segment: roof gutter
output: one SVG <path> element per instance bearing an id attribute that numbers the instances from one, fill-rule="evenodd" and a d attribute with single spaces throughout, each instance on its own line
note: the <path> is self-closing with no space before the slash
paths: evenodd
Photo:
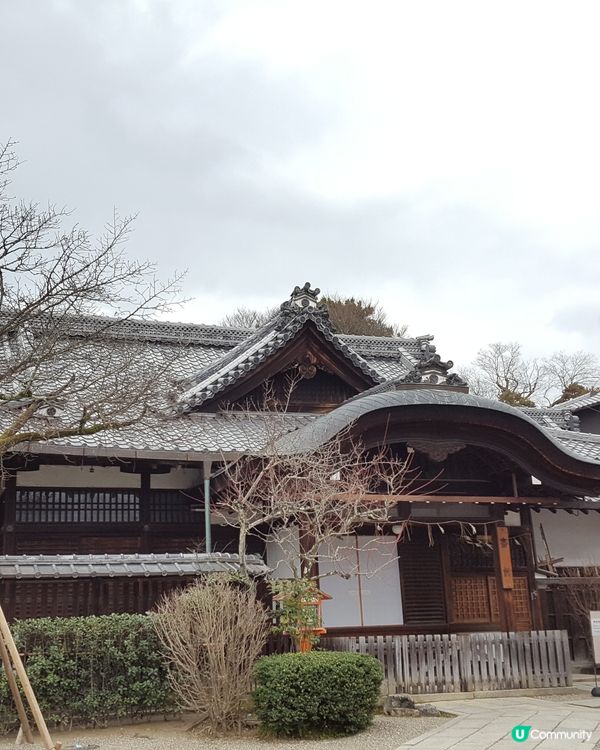
<path id="1" fill-rule="evenodd" d="M 161 460 L 182 463 L 202 463 L 206 461 L 213 461 L 234 460 L 245 454 L 239 451 L 230 451 L 212 452 L 141 449 L 125 449 L 117 448 L 81 446 L 64 446 L 42 443 L 33 443 L 14 451 L 15 454 L 74 456 L 78 457 L 123 459 L 134 460 Z"/>

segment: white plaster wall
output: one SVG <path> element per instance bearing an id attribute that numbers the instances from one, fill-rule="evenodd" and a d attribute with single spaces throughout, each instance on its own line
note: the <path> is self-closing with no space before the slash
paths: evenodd
<path id="1" fill-rule="evenodd" d="M 341 538 L 322 547 L 319 559 L 320 588 L 333 598 L 323 602 L 323 620 L 325 627 L 386 625 L 403 624 L 403 617 L 396 537 L 368 536 Z M 276 578 L 287 578 L 294 577 L 289 561 L 297 565 L 299 545 L 297 529 L 288 529 L 278 540 L 268 541 L 266 546 L 267 562 Z"/>
<path id="2" fill-rule="evenodd" d="M 544 558 L 547 553 L 541 536 L 540 525 L 542 525 L 548 542 L 550 553 L 553 558 L 561 557 L 565 559 L 556 565 L 561 566 L 600 565 L 600 513 L 593 511 L 587 514 L 580 513 L 570 514 L 563 510 L 558 510 L 555 514 L 548 510 L 543 510 L 532 514 L 537 558 Z"/>
<path id="3" fill-rule="evenodd" d="M 173 467 L 168 474 L 153 474 L 151 477 L 151 489 L 185 489 L 201 487 L 202 482 L 202 472 L 198 469 Z"/>
<path id="4" fill-rule="evenodd" d="M 333 554 L 331 549 L 332 545 L 324 547 L 319 561 L 320 589 L 333 598 L 323 602 L 322 607 L 323 623 L 325 627 L 346 626 L 360 626 L 362 622 L 362 614 L 359 593 L 359 582 L 356 575 L 359 557 L 355 538 L 339 540 L 335 542 L 335 563 L 330 560 Z M 343 573 L 349 576 L 349 578 L 342 577 Z"/>
<path id="5" fill-rule="evenodd" d="M 41 465 L 38 471 L 17 471 L 17 486 L 38 487 L 82 487 L 105 488 L 140 488 L 140 477 L 138 473 L 121 472 L 119 467 L 96 467 L 80 466 Z M 202 480 L 201 471 L 197 469 L 174 467 L 166 474 L 156 474 L 151 476 L 151 489 L 184 489 L 198 487 Z"/>
<path id="6" fill-rule="evenodd" d="M 90 471 L 90 467 L 78 466 L 41 465 L 39 471 L 17 471 L 17 486 L 36 487 L 83 487 L 106 488 L 140 488 L 140 475 L 121 472 L 119 467 L 93 467 L 94 471 Z"/>
<path id="7" fill-rule="evenodd" d="M 375 537 L 362 536 L 336 542 L 335 556 L 325 548 L 319 561 L 320 583 L 322 590 L 332 596 L 332 600 L 323 602 L 323 618 L 325 627 L 395 625 L 403 623 L 400 580 L 396 541 L 395 537 Z M 339 574 L 347 574 L 347 578 Z"/>

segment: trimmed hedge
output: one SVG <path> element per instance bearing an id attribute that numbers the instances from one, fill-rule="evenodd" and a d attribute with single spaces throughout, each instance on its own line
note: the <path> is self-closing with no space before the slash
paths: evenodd
<path id="1" fill-rule="evenodd" d="M 371 722 L 376 709 L 381 683 L 383 679 L 383 668 L 377 659 L 366 655 L 343 652 L 313 651 L 308 653 L 296 653 L 263 657 L 257 664 L 255 670 L 256 687 L 254 698 L 257 714 L 266 729 L 280 736 L 346 735 L 355 733 L 367 727 Z"/>
<path id="2" fill-rule="evenodd" d="M 70 618 L 47 618 L 18 621 L 11 626 L 17 645 L 24 657 L 28 674 L 47 723 L 69 727 L 72 723 L 101 724 L 112 718 L 135 718 L 153 713 L 174 711 L 174 705 L 163 656 L 150 618 L 144 615 L 117 614 L 113 615 Z M 16 714 L 6 680 L 3 673 L 0 679 L 0 730 L 9 731 L 17 726 Z"/>

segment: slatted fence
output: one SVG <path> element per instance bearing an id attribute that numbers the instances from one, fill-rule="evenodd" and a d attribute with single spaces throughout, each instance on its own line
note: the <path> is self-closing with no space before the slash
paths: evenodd
<path id="1" fill-rule="evenodd" d="M 320 647 L 335 650 L 360 652 L 374 656 L 383 664 L 385 672 L 385 688 L 387 693 L 428 693 L 465 692 L 524 688 L 566 687 L 572 685 L 571 664 L 566 631 L 548 630 L 504 633 L 494 632 L 442 635 L 377 636 L 355 637 L 326 637 L 320 640 Z"/>

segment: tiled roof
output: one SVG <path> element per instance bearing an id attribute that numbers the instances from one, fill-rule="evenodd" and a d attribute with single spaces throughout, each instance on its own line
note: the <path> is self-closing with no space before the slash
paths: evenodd
<path id="1" fill-rule="evenodd" d="M 300 428 L 314 419 L 314 415 L 302 414 L 267 414 L 258 412 L 253 414 L 237 413 L 194 413 L 174 416 L 165 419 L 149 418 L 130 427 L 113 430 L 104 430 L 94 435 L 69 437 L 29 444 L 25 449 L 32 453 L 57 453 L 79 455 L 101 455 L 111 457 L 142 457 L 150 454 L 167 458 L 169 453 L 173 460 L 201 461 L 203 453 L 222 454 L 259 451 L 268 442 L 279 436 Z"/>
<path id="2" fill-rule="evenodd" d="M 582 395 L 551 407 L 552 411 L 557 412 L 565 410 L 569 410 L 573 412 L 576 412 L 586 408 L 600 406 L 600 391 L 595 392 Z"/>
<path id="3" fill-rule="evenodd" d="M 193 324 L 154 320 L 132 319 L 117 321 L 96 316 L 84 316 L 71 319 L 69 326 L 69 334 L 73 336 L 88 336 L 102 327 L 106 326 L 105 335 L 116 339 L 139 340 L 177 344 L 199 345 L 229 349 L 252 334 L 251 329 L 229 327 L 199 324 Z"/>
<path id="4" fill-rule="evenodd" d="M 301 288 L 297 287 L 294 291 L 290 301 L 281 305 L 280 311 L 263 326 L 216 361 L 205 368 L 190 379 L 189 386 L 179 399 L 182 412 L 198 406 L 219 394 L 267 360 L 273 353 L 282 348 L 310 324 L 351 363 L 353 367 L 362 372 L 374 385 L 384 379 L 368 362 L 336 334 L 330 322 L 326 308 L 315 303 L 316 293 L 307 285 Z"/>
<path id="5" fill-rule="evenodd" d="M 223 553 L 182 553 L 176 554 L 66 555 L 44 555 L 0 556 L 0 578 L 24 579 L 55 578 L 123 577 L 185 576 L 224 572 L 238 572 L 240 567 L 238 555 Z M 269 569 L 258 555 L 247 555 L 248 572 L 253 575 L 265 575 Z"/>
<path id="6" fill-rule="evenodd" d="M 173 323 L 165 321 L 130 320 L 122 322 L 111 321 L 111 325 L 103 336 L 104 340 L 145 342 L 147 355 L 152 363 L 172 361 L 171 375 L 174 381 L 181 380 L 193 383 L 212 366 L 216 369 L 230 359 L 232 350 L 241 344 L 248 348 L 259 332 L 255 329 L 232 328 L 215 326 Z M 421 339 L 344 335 L 334 334 L 335 344 L 342 351 L 345 346 L 367 370 L 371 370 L 378 381 L 404 374 L 410 370 L 417 360 Z M 96 330 L 103 319 L 92 317 L 72 319 L 69 328 L 69 335 L 84 336 L 87 330 Z"/>
<path id="7" fill-rule="evenodd" d="M 510 414 L 532 425 L 563 451 L 579 459 L 593 463 L 600 462 L 600 436 L 563 430 L 543 428 L 538 422 L 521 410 L 498 401 L 460 392 L 441 389 L 416 388 L 375 393 L 368 393 L 349 400 L 331 412 L 319 417 L 311 423 L 281 438 L 278 444 L 281 451 L 301 452 L 312 450 L 325 442 L 363 415 L 376 410 L 403 406 L 432 405 L 480 408 Z"/>
<path id="8" fill-rule="evenodd" d="M 568 431 L 564 430 L 549 429 L 545 431 L 557 441 L 567 450 L 578 457 L 600 462 L 600 435 L 589 433 Z"/>
<path id="9" fill-rule="evenodd" d="M 572 410 L 556 410 L 550 407 L 546 408 L 528 407 L 517 407 L 522 411 L 544 427 L 552 429 L 559 429 L 579 431 L 579 418 L 572 414 Z"/>
<path id="10" fill-rule="evenodd" d="M 296 440 L 296 434 L 303 435 L 311 424 L 320 431 L 323 423 L 346 418 L 346 410 L 366 399 L 358 397 L 347 402 L 326 415 L 306 414 L 292 414 L 278 415 L 259 413 L 250 414 L 232 413 L 193 413 L 165 419 L 148 420 L 143 424 L 117 430 L 107 430 L 92 436 L 77 436 L 28 445 L 25 450 L 34 453 L 136 457 L 158 457 L 195 461 L 201 460 L 203 454 L 259 452 L 264 445 L 275 436 L 290 433 L 290 438 Z M 519 409 L 486 399 L 448 391 L 417 389 L 370 395 L 370 399 L 397 395 L 406 404 L 443 399 L 443 403 L 465 403 L 465 395 L 470 406 L 480 405 L 515 414 L 532 423 L 563 448 L 580 458 L 600 461 L 600 436 L 540 425 L 539 420 Z M 352 413 L 354 419 L 361 415 Z"/>
<path id="11" fill-rule="evenodd" d="M 78 373 L 98 356 L 98 347 L 109 349 L 112 356 L 117 356 L 121 348 L 127 357 L 130 343 L 135 342 L 138 357 L 142 348 L 150 369 L 166 367 L 173 392 L 180 394 L 185 390 L 195 406 L 200 405 L 211 393 L 221 393 L 224 384 L 233 382 L 261 362 L 295 335 L 309 319 L 331 344 L 373 383 L 406 374 L 416 365 L 422 344 L 433 337 L 401 338 L 336 334 L 329 322 L 326 310 L 320 307 L 314 294 L 308 306 L 294 305 L 291 300 L 283 304 L 278 314 L 261 329 L 236 328 L 142 319 L 118 320 L 94 316 L 75 316 L 67 320 L 64 327 L 66 336 L 85 337 L 87 341 L 77 354 L 69 354 L 69 361 L 62 361 L 59 368 L 49 367 L 48 382 L 55 386 L 54 369 Z M 95 356 L 86 355 L 86 349 L 95 346 Z M 306 284 L 295 296 L 306 296 Z M 0 359 L 3 351 L 0 346 Z"/>
<path id="12" fill-rule="evenodd" d="M 335 334 L 325 312 L 317 303 L 315 291 L 307 285 L 295 290 L 290 301 L 284 304 L 277 315 L 259 330 L 143 320 L 114 321 L 93 317 L 76 318 L 70 322 L 69 336 L 82 336 L 110 323 L 100 346 L 113 346 L 105 338 L 114 339 L 115 349 L 128 340 L 147 342 L 143 352 L 150 366 L 168 366 L 172 398 L 179 398 L 183 413 L 162 418 L 152 416 L 129 428 L 103 431 L 95 435 L 59 439 L 26 447 L 30 452 L 120 456 L 152 455 L 197 461 L 204 454 L 257 452 L 273 434 L 272 415 L 259 414 L 203 413 L 195 410 L 205 401 L 258 365 L 310 323 L 356 368 L 374 384 L 369 393 L 373 395 L 406 382 L 419 383 L 412 377 L 428 356 L 445 378 L 450 362 L 442 364 L 429 343 L 432 337 L 400 338 Z M 600 456 L 599 441 L 577 432 L 572 412 L 591 403 L 600 403 L 600 393 L 579 398 L 550 409 L 512 409 L 541 427 L 562 445 L 580 456 L 595 458 Z M 320 424 L 323 417 L 305 414 L 280 415 L 279 434 L 300 430 L 311 423 Z M 360 404 L 360 396 L 334 410 L 329 416 L 335 421 L 353 401 Z M 84 346 L 73 368 L 87 367 Z M 411 393 L 432 393 L 424 379 Z"/>

